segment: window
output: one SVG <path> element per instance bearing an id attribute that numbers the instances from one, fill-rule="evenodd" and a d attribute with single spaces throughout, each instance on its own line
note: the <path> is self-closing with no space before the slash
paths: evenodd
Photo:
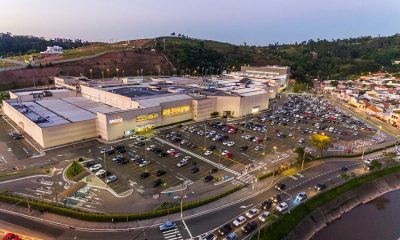
<path id="1" fill-rule="evenodd" d="M 183 114 L 189 112 L 191 108 L 190 109 L 190 105 L 184 105 L 184 106 L 167 109 L 164 109 L 163 112 L 163 116 L 167 116 Z"/>

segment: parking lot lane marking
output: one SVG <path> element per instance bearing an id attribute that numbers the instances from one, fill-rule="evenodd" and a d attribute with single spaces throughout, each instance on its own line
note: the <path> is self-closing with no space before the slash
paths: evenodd
<path id="1" fill-rule="evenodd" d="M 184 223 L 185 228 L 187 231 L 191 239 L 193 239 L 192 233 L 190 231 L 185 221 L 183 220 L 182 219 L 183 225 Z"/>
<path id="2" fill-rule="evenodd" d="M 298 178 L 297 178 L 292 175 L 289 175 L 291 176 L 287 176 L 294 180 L 298 180 Z"/>
<path id="3" fill-rule="evenodd" d="M 197 154 L 182 148 L 176 145 L 166 141 L 160 138 L 156 137 L 154 138 L 157 140 L 163 142 L 170 146 L 180 150 L 181 151 L 193 156 L 214 166 L 217 167 L 218 167 L 226 171 L 236 175 L 240 175 L 239 173 L 233 170 L 221 165 L 222 164 L 217 164 Z"/>

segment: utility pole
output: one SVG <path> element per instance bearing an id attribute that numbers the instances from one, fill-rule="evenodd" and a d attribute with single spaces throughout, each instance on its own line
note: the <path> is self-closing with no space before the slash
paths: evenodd
<path id="1" fill-rule="evenodd" d="M 204 151 L 206 148 L 206 125 L 204 121 Z"/>
<path id="2" fill-rule="evenodd" d="M 163 42 L 163 46 L 164 44 L 163 49 L 165 52 L 165 47 L 166 41 L 164 37 Z"/>
<path id="3" fill-rule="evenodd" d="M 305 153 L 305 148 L 303 148 L 303 156 L 301 169 L 303 170 L 304 169 L 305 155 L 306 151 Z"/>

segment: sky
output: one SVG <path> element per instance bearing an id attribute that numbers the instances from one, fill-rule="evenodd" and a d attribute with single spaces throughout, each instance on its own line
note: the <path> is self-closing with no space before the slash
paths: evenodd
<path id="1" fill-rule="evenodd" d="M 365 36 L 392 35 L 400 32 L 400 0 L 249 0 L 69 0 L 14 0 L 10 1 L 0 0 L 0 32 L 10 32 L 16 35 L 32 35 L 48 38 L 63 37 L 67 38 L 109 42 L 142 38 L 149 38 L 168 35 L 173 32 L 188 35 L 195 38 L 209 39 L 237 44 L 260 45 L 266 45 L 276 43 L 291 43 L 305 41 L 312 39 L 332 39 Z"/>

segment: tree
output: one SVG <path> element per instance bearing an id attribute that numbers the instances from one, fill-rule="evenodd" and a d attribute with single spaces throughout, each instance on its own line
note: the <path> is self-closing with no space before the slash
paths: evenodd
<path id="1" fill-rule="evenodd" d="M 173 33 L 172 31 L 171 36 L 175 36 L 176 35 L 174 31 Z"/>
<path id="2" fill-rule="evenodd" d="M 386 158 L 384 158 L 384 159 L 386 166 L 387 167 L 392 166 L 396 164 L 397 155 L 396 152 L 387 152 L 384 154 Z"/>
<path id="3" fill-rule="evenodd" d="M 215 111 L 216 112 L 213 112 L 209 115 L 212 115 L 210 116 L 214 118 L 219 117 L 219 112 Z"/>
<path id="4" fill-rule="evenodd" d="M 299 147 L 301 146 L 297 147 L 296 147 L 295 151 L 294 151 L 297 155 L 296 159 L 299 165 L 301 165 L 305 157 L 305 151 L 304 147 Z"/>
<path id="5" fill-rule="evenodd" d="M 316 148 L 320 150 L 320 157 L 322 157 L 323 150 L 329 147 L 332 141 L 330 137 L 323 134 L 313 134 L 312 137 L 312 143 Z"/>
<path id="6" fill-rule="evenodd" d="M 330 82 L 331 86 L 336 87 L 340 84 L 339 83 L 337 80 L 332 81 Z"/>

